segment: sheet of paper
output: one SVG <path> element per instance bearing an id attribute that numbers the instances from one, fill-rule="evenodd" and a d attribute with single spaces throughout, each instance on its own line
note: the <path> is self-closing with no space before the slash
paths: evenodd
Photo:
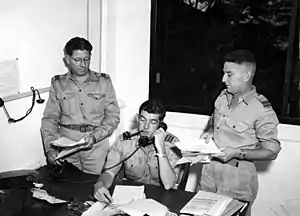
<path id="1" fill-rule="evenodd" d="M 101 202 L 95 202 L 87 211 L 83 212 L 82 216 L 109 216 L 115 215 L 120 212 L 121 211 L 116 208 L 109 208 L 111 207 L 104 208 L 106 204 Z"/>
<path id="2" fill-rule="evenodd" d="M 33 197 L 39 199 L 44 200 L 52 204 L 64 203 L 68 202 L 67 201 L 57 198 L 48 194 L 47 191 L 41 189 L 35 188 L 32 189 L 33 195 Z"/>
<path id="3" fill-rule="evenodd" d="M 152 216 L 161 215 L 169 215 L 168 212 L 168 208 L 164 205 L 152 199 L 138 199 L 140 200 L 136 200 L 126 205 L 123 205 L 119 207 L 121 210 L 131 216 L 139 216 L 148 215 Z"/>
<path id="4" fill-rule="evenodd" d="M 202 153 L 203 154 L 218 154 L 222 153 L 216 145 L 212 139 L 211 139 L 209 143 L 205 143 L 205 140 L 203 139 L 199 139 L 199 137 L 193 136 L 192 136 L 185 140 L 180 139 L 180 142 L 175 143 L 175 144 L 181 151 L 198 152 Z"/>
<path id="5" fill-rule="evenodd" d="M 112 198 L 113 198 L 113 203 L 117 205 L 121 205 L 129 203 L 137 199 L 145 199 L 144 188 L 144 186 L 134 186 L 120 185 L 116 185 L 114 190 Z"/>
<path id="6" fill-rule="evenodd" d="M 68 147 L 72 147 L 80 145 L 85 144 L 85 142 L 84 138 L 80 140 L 77 142 L 72 140 L 65 137 L 62 137 L 58 139 L 51 142 L 52 145 L 59 147 L 64 147 L 64 148 Z"/>
<path id="7" fill-rule="evenodd" d="M 16 59 L 12 59 L 10 60 L 0 61 L 0 96 L 2 97 L 11 95 L 16 94 L 19 92 L 19 79 L 18 60 Z"/>

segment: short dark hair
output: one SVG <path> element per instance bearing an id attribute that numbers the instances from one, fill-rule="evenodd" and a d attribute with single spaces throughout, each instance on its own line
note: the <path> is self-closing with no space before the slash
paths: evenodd
<path id="1" fill-rule="evenodd" d="M 230 62 L 240 64 L 244 62 L 250 63 L 254 63 L 255 64 L 256 62 L 254 54 L 247 50 L 244 50 L 240 49 L 231 52 L 225 55 L 224 60 L 226 62 Z"/>
<path id="2" fill-rule="evenodd" d="M 71 56 L 75 50 L 86 50 L 90 52 L 90 54 L 93 48 L 93 47 L 89 41 L 83 38 L 77 37 L 75 37 L 71 39 L 66 43 L 64 50 L 67 55 Z"/>
<path id="3" fill-rule="evenodd" d="M 164 106 L 161 101 L 160 101 L 156 99 L 150 99 L 142 103 L 139 109 L 139 114 L 143 111 L 145 111 L 152 114 L 157 114 L 161 115 L 159 117 L 160 122 L 161 120 L 162 122 L 166 114 L 166 111 Z"/>

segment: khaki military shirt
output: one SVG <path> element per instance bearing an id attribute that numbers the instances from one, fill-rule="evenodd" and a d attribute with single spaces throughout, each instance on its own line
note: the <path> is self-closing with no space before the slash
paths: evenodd
<path id="1" fill-rule="evenodd" d="M 64 136 L 76 141 L 80 140 L 87 133 L 82 133 L 78 131 L 70 130 L 59 126 L 59 124 L 90 124 L 98 127 L 92 132 L 95 136 L 97 143 L 110 135 L 115 130 L 119 123 L 119 114 L 120 112 L 115 93 L 110 77 L 106 74 L 90 71 L 90 76 L 84 83 L 80 84 L 73 78 L 70 72 L 62 75 L 57 75 L 52 78 L 49 96 L 43 115 L 41 128 L 46 152 L 48 152 L 51 148 L 50 142 L 62 136 Z"/>
<path id="2" fill-rule="evenodd" d="M 124 174 L 126 179 L 133 181 L 147 184 L 160 185 L 158 158 L 157 157 L 155 148 L 153 144 L 143 147 L 142 147 L 135 152 L 129 159 L 124 162 Z M 139 136 L 135 136 L 129 140 L 122 140 L 122 136 L 112 146 L 109 153 L 108 152 L 107 160 L 105 164 L 105 169 L 109 168 L 115 165 L 125 159 L 129 156 L 138 148 L 138 144 Z M 176 152 L 174 142 L 179 139 L 173 135 L 168 133 L 165 140 L 165 144 L 166 154 L 170 164 L 176 174 L 176 178 L 178 176 L 180 169 L 176 164 L 180 157 Z M 113 175 L 115 177 L 118 173 L 123 163 L 113 168 L 106 171 Z"/>
<path id="3" fill-rule="evenodd" d="M 261 145 L 266 149 L 273 151 L 274 153 L 278 153 L 281 149 L 277 136 L 278 119 L 271 105 L 265 97 L 257 93 L 254 85 L 252 90 L 241 98 L 237 104 L 232 107 L 229 106 L 233 95 L 227 93 L 225 90 L 221 93 L 215 102 L 215 109 L 213 117 L 213 135 L 214 140 L 219 147 L 223 147 L 228 146 L 236 148 L 237 147 L 241 147 L 250 149 L 254 149 L 257 145 Z"/>

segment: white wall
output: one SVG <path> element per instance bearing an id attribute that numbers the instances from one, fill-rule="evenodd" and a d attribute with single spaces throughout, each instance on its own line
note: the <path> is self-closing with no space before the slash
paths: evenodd
<path id="1" fill-rule="evenodd" d="M 0 40 L 0 61 L 19 58 L 18 63 L 20 75 L 20 92 L 30 91 L 30 85 L 36 88 L 47 87 L 50 83 L 50 79 L 53 75 L 66 71 L 62 60 L 63 52 L 63 48 L 65 44 L 71 37 L 78 36 L 87 37 L 87 0 L 25 0 L 0 0 L 0 25 L 1 29 Z"/>
<path id="2" fill-rule="evenodd" d="M 101 68 L 103 72 L 107 72 L 112 77 L 117 94 L 124 105 L 124 109 L 121 110 L 121 122 L 117 130 L 120 133 L 131 127 L 131 122 L 141 103 L 148 99 L 149 79 L 149 55 L 150 51 L 149 47 L 150 35 L 150 1 L 148 0 L 102 0 L 102 28 L 103 32 L 102 39 L 102 63 Z"/>
<path id="3" fill-rule="evenodd" d="M 100 35 L 96 30 L 100 29 L 97 20 L 90 21 L 89 36 L 94 43 L 101 43 L 100 51 L 96 49 L 97 55 L 102 59 L 92 65 L 93 69 L 100 70 L 107 73 L 112 77 L 119 100 L 124 107 L 121 112 L 121 123 L 117 131 L 118 133 L 128 129 L 132 123 L 132 119 L 137 110 L 140 103 L 148 98 L 149 82 L 150 12 L 150 0 L 102 0 L 100 19 L 98 3 L 92 0 L 89 5 L 98 5 L 91 8 L 89 16 L 101 20 L 101 28 L 104 33 Z M 283 149 L 278 158 L 269 165 L 268 169 L 264 170 L 265 163 L 258 165 L 259 171 L 260 190 L 253 208 L 253 216 L 259 216 L 277 215 L 284 216 L 282 205 L 286 200 L 300 197 L 300 174 L 297 169 L 300 164 L 300 159 L 298 155 L 300 126 L 280 125 L 279 134 Z M 23 122 L 9 125 L 3 112 L 0 112 L 1 142 L 0 161 L 0 171 L 23 168 L 36 168 L 44 163 L 44 158 L 41 146 L 39 131 L 40 121 L 44 105 L 36 105 L 31 115 Z M 187 137 L 193 134 L 200 134 L 207 120 L 207 116 L 168 112 L 166 119 L 170 131 L 181 137 Z M 22 116 L 30 104 L 30 98 L 12 102 L 6 105 L 12 117 Z M 187 189 L 194 190 L 197 176 L 197 165 L 192 170 Z M 56 49 L 61 49 L 63 44 Z"/>

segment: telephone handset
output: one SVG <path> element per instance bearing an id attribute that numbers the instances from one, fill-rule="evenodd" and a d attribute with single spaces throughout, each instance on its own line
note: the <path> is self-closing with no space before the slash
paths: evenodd
<path id="1" fill-rule="evenodd" d="M 154 137 L 150 138 L 150 139 L 146 136 L 142 136 L 140 137 L 138 142 L 140 147 L 145 147 L 149 145 L 154 144 Z M 127 131 L 123 133 L 123 140 L 129 140 L 130 138 L 139 134 L 139 132 L 138 132 L 131 134 L 131 133 Z M 161 122 L 159 126 L 159 128 L 163 128 L 165 132 L 167 129 L 168 128 L 166 123 L 162 122 Z"/>
<path id="2" fill-rule="evenodd" d="M 131 154 L 121 161 L 112 166 L 105 169 L 103 171 L 111 169 L 123 163 L 127 160 L 133 155 L 142 147 L 144 147 L 154 143 L 154 137 L 150 139 L 146 136 L 141 136 L 138 141 L 139 145 Z M 139 134 L 139 132 L 138 132 L 131 134 L 131 133 L 127 131 L 122 134 L 123 138 L 123 140 L 130 140 L 130 138 Z M 166 132 L 167 128 L 167 124 L 166 124 L 163 122 L 161 122 L 159 128 L 163 128 Z"/>

